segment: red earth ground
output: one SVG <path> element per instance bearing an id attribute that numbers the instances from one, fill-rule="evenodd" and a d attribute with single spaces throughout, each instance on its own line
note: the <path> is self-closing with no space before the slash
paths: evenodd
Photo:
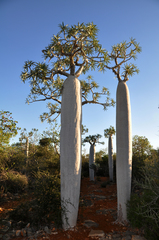
<path id="1" fill-rule="evenodd" d="M 115 232 L 120 233 L 133 230 L 135 229 L 131 229 L 129 225 L 125 226 L 115 223 L 115 218 L 117 211 L 117 204 L 116 187 L 116 183 L 108 184 L 105 188 L 101 187 L 101 183 L 106 181 L 109 179 L 101 176 L 100 181 L 93 182 L 89 181 L 89 178 L 83 178 L 81 182 L 80 204 L 78 216 L 77 226 L 72 230 L 64 231 L 62 230 L 52 229 L 52 235 L 48 235 L 51 240 L 66 240 L 70 239 L 79 240 L 87 240 L 92 239 L 88 237 L 91 229 L 98 230 L 102 230 L 106 233 L 111 233 Z M 10 201 L 9 203 L 5 203 L 2 207 L 0 213 L 1 216 L 1 211 L 6 211 L 18 205 L 22 201 Z M 89 228 L 84 225 L 84 220 L 91 220 L 100 225 L 97 227 L 93 227 Z M 101 199 L 97 196 L 105 196 L 105 199 Z M 17 240 L 23 239 L 19 237 L 13 239 Z M 105 213 L 103 215 L 102 211 L 104 209 Z M 91 206 L 86 203 L 90 203 L 92 202 Z M 40 236 L 39 239 L 43 239 Z"/>

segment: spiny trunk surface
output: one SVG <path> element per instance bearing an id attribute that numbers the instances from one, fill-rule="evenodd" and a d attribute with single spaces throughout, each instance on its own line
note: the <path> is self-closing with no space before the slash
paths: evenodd
<path id="1" fill-rule="evenodd" d="M 109 139 L 109 145 L 108 149 L 109 153 L 109 157 L 108 161 L 109 167 L 109 177 L 110 181 L 113 181 L 113 148 L 112 137 L 110 134 Z"/>
<path id="2" fill-rule="evenodd" d="M 122 81 L 118 83 L 117 92 L 117 97 L 116 95 L 117 100 L 116 113 L 116 133 L 117 155 L 116 161 L 117 179 L 117 188 L 118 210 L 118 220 L 122 222 L 126 222 L 127 220 L 126 202 L 130 199 L 131 189 L 131 182 L 132 160 L 132 140 L 131 119 L 131 115 L 130 100 L 129 91 L 127 86 L 125 82 Z"/>
<path id="3" fill-rule="evenodd" d="M 60 147 L 60 160 L 61 182 L 61 199 L 62 203 L 66 204 L 67 210 L 66 215 L 62 216 L 63 223 L 63 227 L 65 230 L 73 227 L 76 225 L 78 212 L 79 200 L 80 192 L 81 170 L 81 122 L 82 114 L 81 91 L 81 86 L 79 80 L 73 76 L 69 76 L 65 81 L 64 84 L 62 96 L 61 115 L 61 124 Z"/>
<path id="4" fill-rule="evenodd" d="M 95 145 L 90 144 L 92 145 L 90 147 L 89 162 L 89 173 L 90 181 L 94 181 L 94 169 L 90 168 L 92 164 L 95 164 Z"/>

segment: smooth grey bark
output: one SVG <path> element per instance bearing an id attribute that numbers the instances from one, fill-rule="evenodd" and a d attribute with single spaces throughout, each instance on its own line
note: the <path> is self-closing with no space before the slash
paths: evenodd
<path id="1" fill-rule="evenodd" d="M 92 168 L 91 167 L 92 164 L 95 164 L 95 145 L 93 144 L 92 143 L 90 147 L 89 162 L 89 173 L 90 181 L 94 181 L 94 169 Z"/>
<path id="2" fill-rule="evenodd" d="M 26 137 L 26 155 L 27 159 L 29 155 L 29 139 L 30 138 Z"/>
<path id="3" fill-rule="evenodd" d="M 29 138 L 27 137 L 25 137 L 26 139 L 25 154 L 26 154 L 25 160 L 26 166 L 28 166 L 28 162 L 29 150 Z"/>
<path id="4" fill-rule="evenodd" d="M 80 193 L 81 171 L 81 131 L 82 109 L 82 105 L 81 88 L 80 81 L 75 77 L 70 75 L 65 81 L 64 83 L 62 95 L 61 114 L 61 124 L 60 147 L 60 160 L 61 182 L 61 199 L 62 203 L 66 204 L 67 211 L 66 215 L 62 214 L 63 227 L 66 231 L 66 229 L 74 227 L 76 225 L 78 212 L 79 201 Z M 69 201 L 71 203 L 66 203 Z"/>
<path id="5" fill-rule="evenodd" d="M 117 89 L 116 102 L 116 134 L 117 154 L 116 158 L 117 182 L 117 190 L 118 212 L 118 221 L 122 222 L 126 222 L 127 220 L 126 202 L 130 199 L 131 189 L 131 183 L 132 161 L 132 137 L 131 116 L 130 99 L 128 87 L 127 88 L 126 82 L 122 81 L 119 81 Z"/>
<path id="6" fill-rule="evenodd" d="M 110 181 L 113 181 L 113 148 L 112 135 L 109 135 L 108 151 L 108 158 L 109 172 L 109 177 Z"/>

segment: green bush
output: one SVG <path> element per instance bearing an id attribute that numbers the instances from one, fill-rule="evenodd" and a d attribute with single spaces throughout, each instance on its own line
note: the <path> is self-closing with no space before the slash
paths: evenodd
<path id="1" fill-rule="evenodd" d="M 105 181 L 101 183 L 101 187 L 104 188 L 106 188 L 108 184 L 109 186 L 110 182 L 111 181 Z"/>
<path id="2" fill-rule="evenodd" d="M 0 171 L 8 170 L 8 169 L 16 171 L 22 172 L 23 169 L 25 165 L 25 156 L 24 151 L 22 151 L 20 147 L 14 146 L 9 146 L 2 150 L 1 148 L 0 153 Z"/>
<path id="3" fill-rule="evenodd" d="M 53 222 L 57 226 L 61 226 L 62 224 L 61 214 L 65 214 L 65 209 L 62 205 L 61 207 L 60 188 L 60 180 L 59 175 L 52 175 L 48 172 L 36 172 L 34 178 L 35 178 L 34 183 L 34 187 L 33 200 L 24 203 L 19 206 L 11 212 L 10 213 L 10 218 L 14 221 L 23 221 L 26 223 L 30 222 L 33 225 L 39 225 L 48 223 Z"/>
<path id="4" fill-rule="evenodd" d="M 89 177 L 89 162 L 87 161 L 83 161 L 82 164 L 82 174 L 81 172 L 82 177 Z"/>
<path id="5" fill-rule="evenodd" d="M 45 215 L 45 219 L 48 221 L 55 221 L 57 225 L 60 225 L 61 223 L 61 206 L 60 187 L 60 179 L 59 175 L 52 175 L 48 172 L 38 172 L 36 175 L 35 187 L 34 194 L 37 200 L 37 203 L 40 209 L 40 213 L 41 217 L 44 217 Z"/>
<path id="6" fill-rule="evenodd" d="M 133 227 L 143 228 L 145 233 L 145 236 L 150 240 L 158 240 L 159 238 L 159 230 L 158 232 L 159 226 L 159 161 L 158 163 L 152 166 L 145 166 L 142 172 L 142 182 L 136 182 L 136 184 L 137 188 L 141 190 L 137 193 L 132 194 L 131 198 L 127 205 L 128 209 L 128 218 L 130 222 Z"/>
<path id="7" fill-rule="evenodd" d="M 15 171 L 11 170 L 7 171 L 5 171 L 1 172 L 0 181 L 0 187 L 4 189 L 4 192 L 8 192 L 15 193 L 24 191 L 27 188 L 28 184 L 28 180 L 27 176 Z"/>

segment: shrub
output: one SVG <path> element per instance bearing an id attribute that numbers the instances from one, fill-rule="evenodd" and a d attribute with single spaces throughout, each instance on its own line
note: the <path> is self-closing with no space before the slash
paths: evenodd
<path id="1" fill-rule="evenodd" d="M 65 214 L 65 209 L 62 205 L 61 207 L 60 188 L 60 179 L 58 175 L 52 175 L 48 172 L 36 172 L 34 178 L 35 176 L 34 189 L 33 199 L 32 201 L 23 203 L 11 212 L 9 217 L 13 220 L 16 221 L 23 221 L 26 223 L 30 222 L 33 225 L 37 225 L 44 224 L 52 222 L 54 222 L 56 226 L 60 226 L 62 225 L 61 214 Z"/>
<path id="2" fill-rule="evenodd" d="M 82 177 L 89 177 L 89 162 L 87 161 L 83 161 L 82 164 L 82 174 L 81 172 Z"/>
<path id="3" fill-rule="evenodd" d="M 133 227 L 143 228 L 145 232 L 146 237 L 151 240 L 155 240 L 159 239 L 159 231 L 158 233 L 159 225 L 159 161 L 158 163 L 152 166 L 151 165 L 144 167 L 143 171 L 142 172 L 142 182 L 136 182 L 136 186 L 142 190 L 139 194 L 133 194 L 127 206 L 128 208 L 128 218 Z"/>
<path id="4" fill-rule="evenodd" d="M 4 192 L 8 192 L 15 193 L 24 191 L 27 188 L 28 184 L 28 180 L 27 176 L 15 171 L 12 170 L 6 171 L 1 172 L 0 180 L 0 184 L 2 188 L 3 186 Z"/>
<path id="5" fill-rule="evenodd" d="M 105 181 L 101 183 L 101 187 L 103 188 L 107 188 L 105 187 L 110 184 L 110 181 Z"/>
<path id="6" fill-rule="evenodd" d="M 45 217 L 47 221 L 55 221 L 59 226 L 61 223 L 61 206 L 60 187 L 60 179 L 59 175 L 52 175 L 48 172 L 38 172 L 36 175 L 35 187 L 34 194 L 37 200 L 37 203 L 40 209 L 40 213 L 41 217 Z"/>

